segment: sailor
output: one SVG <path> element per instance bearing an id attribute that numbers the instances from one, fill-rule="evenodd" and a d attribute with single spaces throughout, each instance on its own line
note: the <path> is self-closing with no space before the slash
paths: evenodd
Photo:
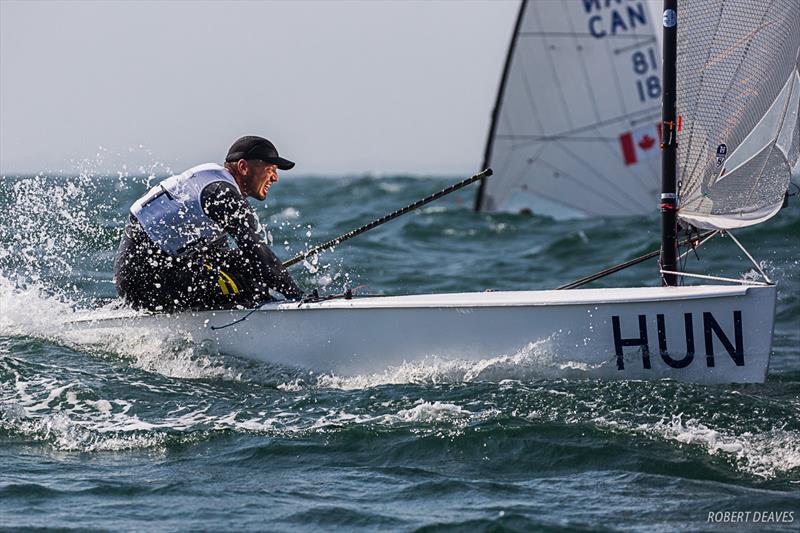
<path id="1" fill-rule="evenodd" d="M 292 300 L 301 297 L 303 293 L 268 246 L 256 215 L 246 200 L 248 196 L 263 201 L 272 185 L 278 181 L 278 170 L 289 170 L 296 164 L 280 156 L 270 140 L 255 136 L 245 136 L 233 143 L 223 165 L 212 163 L 197 166 L 162 181 L 133 204 L 115 261 L 114 278 L 118 294 L 134 308 L 169 312 L 188 309 L 206 309 L 256 306 L 271 299 L 270 289 Z M 228 244 L 229 236 L 238 247 L 231 249 Z"/>

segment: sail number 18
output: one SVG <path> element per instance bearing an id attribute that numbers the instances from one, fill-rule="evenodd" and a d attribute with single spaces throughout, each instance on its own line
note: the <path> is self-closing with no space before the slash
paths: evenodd
<path id="1" fill-rule="evenodd" d="M 636 81 L 637 90 L 640 101 L 645 101 L 649 99 L 656 99 L 661 97 L 661 90 L 660 79 L 658 74 L 656 54 L 654 48 L 649 48 L 645 51 L 638 51 L 631 55 L 633 69 L 635 73 L 642 77 Z"/>

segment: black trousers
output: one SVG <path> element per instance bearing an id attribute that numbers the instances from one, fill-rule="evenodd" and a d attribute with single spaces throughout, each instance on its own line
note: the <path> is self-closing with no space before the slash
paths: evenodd
<path id="1" fill-rule="evenodd" d="M 271 299 L 266 284 L 259 281 L 260 274 L 249 261 L 245 260 L 238 249 L 229 249 L 225 244 L 185 257 L 171 257 L 152 242 L 136 221 L 132 218 L 127 225 L 115 259 L 114 278 L 118 294 L 134 308 L 155 311 L 173 312 L 183 310 L 221 309 L 239 307 L 255 307 Z"/>

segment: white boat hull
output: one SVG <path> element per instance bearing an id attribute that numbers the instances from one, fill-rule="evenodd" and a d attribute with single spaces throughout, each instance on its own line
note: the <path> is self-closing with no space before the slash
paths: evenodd
<path id="1" fill-rule="evenodd" d="M 519 291 L 336 299 L 317 303 L 270 303 L 252 312 L 247 310 L 206 311 L 171 315 L 120 316 L 72 323 L 83 328 L 105 328 L 132 324 L 187 333 L 194 342 L 212 344 L 220 353 L 323 372 L 348 375 L 382 372 L 393 366 L 429 360 L 479 361 L 522 353 L 533 348 L 541 355 L 542 375 L 613 379 L 671 379 L 704 383 L 749 383 L 765 381 L 771 349 L 776 296 L 776 287 L 713 286 L 548 291 Z"/>

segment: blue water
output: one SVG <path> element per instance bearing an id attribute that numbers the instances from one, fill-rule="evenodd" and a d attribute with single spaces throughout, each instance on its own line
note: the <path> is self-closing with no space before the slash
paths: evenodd
<path id="1" fill-rule="evenodd" d="M 115 307 L 111 266 L 128 205 L 147 188 L 147 176 L 3 177 L 0 197 L 0 527 L 14 529 L 305 531 L 685 531 L 791 531 L 800 523 L 800 211 L 797 202 L 763 225 L 737 234 L 780 287 L 772 359 L 766 385 L 699 386 L 672 382 L 609 382 L 538 378 L 524 358 L 499 372 L 483 373 L 479 366 L 407 365 L 370 376 L 320 376 L 210 353 L 167 331 L 128 330 L 105 338 L 77 333 L 62 325 L 72 317 Z M 658 217 L 560 221 L 534 216 L 473 213 L 471 187 L 361 236 L 322 256 L 319 265 L 292 267 L 302 286 L 327 293 L 362 284 L 378 294 L 551 288 L 658 247 Z M 410 177 L 295 178 L 287 172 L 258 210 L 282 259 L 336 236 L 461 179 Z M 748 261 L 730 241 L 718 239 L 701 248 L 687 266 L 694 271 L 739 278 L 752 270 Z M 596 286 L 657 285 L 656 264 L 649 262 L 596 282 Z M 709 512 L 752 512 L 747 523 L 708 524 Z"/>

